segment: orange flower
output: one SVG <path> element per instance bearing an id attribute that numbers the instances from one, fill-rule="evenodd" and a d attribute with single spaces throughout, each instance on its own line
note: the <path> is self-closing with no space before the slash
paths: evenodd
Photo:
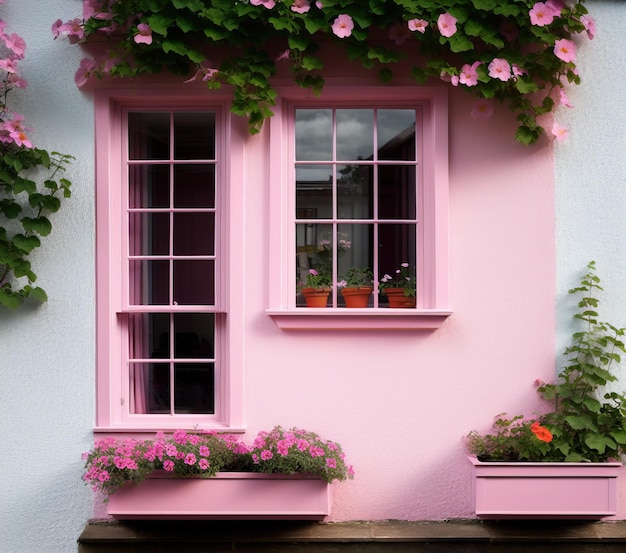
<path id="1" fill-rule="evenodd" d="M 548 443 L 552 441 L 553 437 L 552 433 L 545 427 L 541 426 L 539 422 L 535 422 L 530 426 L 531 430 L 539 440 L 543 441 Z"/>

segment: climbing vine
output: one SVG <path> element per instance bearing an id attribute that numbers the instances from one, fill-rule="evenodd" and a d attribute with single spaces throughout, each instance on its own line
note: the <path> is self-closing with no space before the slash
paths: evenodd
<path id="1" fill-rule="evenodd" d="M 594 37 L 595 25 L 581 0 L 382 0 L 88 0 L 84 17 L 65 22 L 59 20 L 52 26 L 55 37 L 67 35 L 72 43 L 106 42 L 103 56 L 83 59 L 75 80 L 81 86 L 92 76 L 131 77 L 168 70 L 189 80 L 203 80 L 210 90 L 226 84 L 233 88 L 232 112 L 248 118 L 250 131 L 255 134 L 270 115 L 277 95 L 271 83 L 278 63 L 290 64 L 295 83 L 319 93 L 324 87 L 322 45 L 328 41 L 341 44 L 348 59 L 377 72 L 386 83 L 402 70 L 399 61 L 409 59 L 409 75 L 419 83 L 442 79 L 471 93 L 477 100 L 472 113 L 476 117 L 488 118 L 497 102 L 506 104 L 518 116 L 517 140 L 525 144 L 534 144 L 544 131 L 539 121 L 559 104 L 570 106 L 564 87 L 581 81 L 575 65 L 577 44 L 580 36 Z M 557 139 L 564 139 L 568 130 L 555 123 L 551 131 Z"/>
<path id="2" fill-rule="evenodd" d="M 25 89 L 28 83 L 18 72 L 18 62 L 24 58 L 26 45 L 23 39 L 15 33 L 9 34 L 5 32 L 6 23 L 0 19 L 0 305 L 12 309 L 19 307 L 27 297 L 31 296 L 41 302 L 48 300 L 45 291 L 34 284 L 37 277 L 31 266 L 29 255 L 41 245 L 41 238 L 50 234 L 52 226 L 48 215 L 59 210 L 62 199 L 70 196 L 70 181 L 60 176 L 73 156 L 34 147 L 28 136 L 30 129 L 25 126 L 24 116 L 11 110 L 8 104 L 8 98 L 13 89 Z"/>

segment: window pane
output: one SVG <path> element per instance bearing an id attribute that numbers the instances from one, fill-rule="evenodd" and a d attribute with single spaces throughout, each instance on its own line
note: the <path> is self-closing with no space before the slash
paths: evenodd
<path id="1" fill-rule="evenodd" d="M 333 212 L 333 196 L 332 192 L 333 182 L 333 170 L 331 165 L 298 165 L 296 168 L 296 217 L 300 219 L 323 218 L 332 218 Z"/>
<path id="2" fill-rule="evenodd" d="M 215 279 L 215 262 L 211 260 L 174 260 L 173 265 L 174 293 L 174 302 L 181 305 L 215 305 L 214 285 Z"/>
<path id="3" fill-rule="evenodd" d="M 378 111 L 378 157 L 382 160 L 401 160 L 412 161 L 416 160 L 415 149 L 415 110 L 387 109 L 382 109 Z"/>
<path id="4" fill-rule="evenodd" d="M 131 233 L 129 247 L 130 255 L 135 256 L 160 255 L 168 255 L 169 251 L 169 213 L 144 213 L 131 213 L 129 216 L 129 221 Z"/>
<path id="5" fill-rule="evenodd" d="M 215 159 L 215 112 L 178 112 L 174 114 L 174 159 Z"/>
<path id="6" fill-rule="evenodd" d="M 340 224 L 338 228 L 337 242 L 338 246 L 338 280 L 342 280 L 349 269 L 354 267 L 361 268 L 367 268 L 373 271 L 373 225 L 362 224 Z"/>
<path id="7" fill-rule="evenodd" d="M 193 313 L 176 314 L 174 315 L 175 340 L 174 347 L 174 355 L 177 359 L 188 358 L 193 358 L 214 359 L 215 330 L 215 314 Z"/>
<path id="8" fill-rule="evenodd" d="M 179 212 L 175 212 L 173 216 L 174 232 L 173 254 L 177 256 L 190 255 L 214 255 L 214 243 L 215 213 Z"/>
<path id="9" fill-rule="evenodd" d="M 164 358 L 169 358 L 169 314 L 157 313 L 149 314 L 129 314 L 129 359 L 135 359 Z"/>
<path id="10" fill-rule="evenodd" d="M 373 218 L 373 169 L 371 166 L 359 165 L 345 165 L 337 167 L 337 192 L 338 218 L 343 219 Z"/>
<path id="11" fill-rule="evenodd" d="M 169 304 L 169 261 L 132 260 L 129 262 L 130 294 L 131 294 L 130 301 L 131 305 L 165 305 Z"/>
<path id="12" fill-rule="evenodd" d="M 168 208 L 170 204 L 169 175 L 169 165 L 145 165 L 131 165 L 129 168 L 129 208 Z"/>
<path id="13" fill-rule="evenodd" d="M 339 109 L 336 113 L 337 137 L 337 149 L 336 160 L 373 160 L 373 155 L 374 143 L 373 139 L 374 135 L 374 111 L 371 109 Z"/>
<path id="14" fill-rule="evenodd" d="M 174 370 L 174 383 L 175 389 L 174 398 L 175 404 L 174 409 L 175 413 L 206 414 L 214 413 L 214 367 L 213 363 L 176 363 Z"/>
<path id="15" fill-rule="evenodd" d="M 157 112 L 132 112 L 128 114 L 129 150 L 128 155 L 130 160 L 161 159 L 169 159 L 170 155 L 170 134 L 169 125 L 170 117 L 169 113 Z"/>
<path id="16" fill-rule="evenodd" d="M 410 267 L 415 267 L 416 263 L 416 225 L 412 224 L 380 224 L 378 230 L 379 234 L 378 238 L 379 248 L 379 275 L 389 274 L 393 276 L 402 263 L 409 263 Z"/>
<path id="17" fill-rule="evenodd" d="M 136 414 L 171 414 L 171 403 L 170 396 L 171 384 L 169 363 L 131 363 L 129 369 L 129 378 L 130 412 Z"/>
<path id="18" fill-rule="evenodd" d="M 296 160 L 301 161 L 328 161 L 332 160 L 333 133 L 332 122 L 332 110 L 328 109 L 297 109 L 295 115 Z"/>
<path id="19" fill-rule="evenodd" d="M 378 166 L 379 176 L 379 218 L 384 219 L 416 219 L 416 170 L 415 166 L 392 165 Z"/>
<path id="20" fill-rule="evenodd" d="M 211 208 L 215 207 L 215 165 L 202 165 L 198 164 L 192 165 L 182 164 L 174 166 L 174 208 L 199 207 Z"/>

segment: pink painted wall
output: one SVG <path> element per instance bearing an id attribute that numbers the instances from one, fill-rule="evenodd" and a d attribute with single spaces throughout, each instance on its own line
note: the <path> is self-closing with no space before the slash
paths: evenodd
<path id="1" fill-rule="evenodd" d="M 555 371 L 554 347 L 555 261 L 553 150 L 547 140 L 534 147 L 524 147 L 513 141 L 515 118 L 503 107 L 488 121 L 475 122 L 469 115 L 472 101 L 455 89 L 450 96 L 450 298 L 454 314 L 434 332 L 344 331 L 289 332 L 280 330 L 265 313 L 267 282 L 262 278 L 246 278 L 244 356 L 246 420 L 250 434 L 275 424 L 307 427 L 341 442 L 357 472 L 355 480 L 337 485 L 333 520 L 368 519 L 436 519 L 473 517 L 470 502 L 470 465 L 465 457 L 463 438 L 471 429 L 487 429 L 494 415 L 504 411 L 531 413 L 540 406 L 533 385 L 535 378 L 552 379 Z M 257 274 L 269 257 L 267 187 L 247 186 L 245 238 L 246 274 Z M 267 169 L 268 135 L 250 138 L 246 153 L 246 178 L 253 184 Z"/>

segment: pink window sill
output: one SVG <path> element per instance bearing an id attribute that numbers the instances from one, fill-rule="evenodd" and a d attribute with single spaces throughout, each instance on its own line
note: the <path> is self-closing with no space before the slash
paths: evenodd
<path id="1" fill-rule="evenodd" d="M 481 462 L 474 456 L 468 456 L 472 466 L 472 486 L 475 511 L 478 517 L 488 519 L 528 518 L 533 519 L 596 519 L 617 514 L 617 479 L 622 467 L 621 463 L 615 462 L 599 463 Z"/>
<path id="2" fill-rule="evenodd" d="M 332 487 L 321 479 L 296 475 L 265 474 L 241 472 L 222 472 L 211 478 L 176 478 L 160 471 L 136 486 L 130 485 L 110 496 L 108 504 L 108 514 L 117 519 L 262 519 L 305 520 L 320 520 L 330 514 L 332 503 Z"/>
<path id="3" fill-rule="evenodd" d="M 433 330 L 439 328 L 453 312 L 448 310 L 389 309 L 364 309 L 302 308 L 293 310 L 267 310 L 266 312 L 275 322 L 278 327 L 285 330 L 415 330 Z"/>

